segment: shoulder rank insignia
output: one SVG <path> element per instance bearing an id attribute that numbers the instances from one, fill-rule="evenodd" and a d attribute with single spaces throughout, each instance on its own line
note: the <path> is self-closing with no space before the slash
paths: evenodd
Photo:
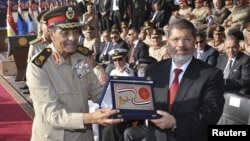
<path id="1" fill-rule="evenodd" d="M 42 38 L 43 37 L 38 37 L 40 38 L 37 38 L 29 42 L 30 45 L 31 43 L 31 45 L 36 43 L 40 41 Z"/>
<path id="2" fill-rule="evenodd" d="M 32 63 L 33 63 L 40 68 L 41 68 L 48 58 L 52 53 L 52 49 L 50 48 L 46 48 L 38 54 L 39 55 L 35 57 L 32 61 Z"/>
<path id="3" fill-rule="evenodd" d="M 77 51 L 78 52 L 86 56 L 90 55 L 89 54 L 89 49 L 86 47 L 78 46 Z"/>
<path id="4" fill-rule="evenodd" d="M 130 74 L 131 71 L 126 67 L 125 69 L 124 67 L 124 71 L 128 74 Z"/>

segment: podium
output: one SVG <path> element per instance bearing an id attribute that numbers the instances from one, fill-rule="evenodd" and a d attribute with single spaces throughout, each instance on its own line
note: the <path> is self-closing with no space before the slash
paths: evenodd
<path id="1" fill-rule="evenodd" d="M 12 53 L 10 54 L 13 54 L 13 57 L 16 65 L 17 71 L 17 72 L 16 76 L 15 81 L 24 81 L 26 71 L 27 63 L 28 54 L 29 48 L 29 42 L 37 38 L 37 35 L 24 35 L 20 36 L 12 36 L 8 37 L 9 45 L 8 51 Z"/>

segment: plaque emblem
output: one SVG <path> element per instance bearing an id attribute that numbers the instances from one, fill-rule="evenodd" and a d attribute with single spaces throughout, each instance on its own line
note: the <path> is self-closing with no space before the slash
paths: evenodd
<path id="1" fill-rule="evenodd" d="M 25 46 L 28 42 L 26 38 L 24 37 L 20 37 L 18 40 L 19 45 L 21 46 Z"/>

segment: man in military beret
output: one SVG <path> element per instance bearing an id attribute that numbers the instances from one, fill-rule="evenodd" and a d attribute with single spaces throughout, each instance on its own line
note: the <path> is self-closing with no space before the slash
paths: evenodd
<path id="1" fill-rule="evenodd" d="M 96 110 L 95 112 L 89 113 L 88 99 L 90 99 L 94 102 L 98 102 L 102 88 L 99 81 L 94 72 L 88 57 L 84 55 L 89 53 L 82 48 L 77 46 L 80 33 L 80 28 L 79 15 L 76 11 L 75 7 L 67 6 L 63 6 L 52 9 L 44 14 L 44 18 L 47 23 L 52 43 L 46 48 L 34 56 L 28 64 L 26 75 L 27 75 L 27 82 L 33 102 L 33 104 L 36 115 L 33 122 L 31 141 L 50 141 L 54 140 L 63 141 L 78 141 L 82 140 L 93 141 L 92 123 L 104 125 L 114 124 L 122 122 L 124 119 L 108 119 L 111 115 L 120 112 L 117 110 L 109 108 Z"/>

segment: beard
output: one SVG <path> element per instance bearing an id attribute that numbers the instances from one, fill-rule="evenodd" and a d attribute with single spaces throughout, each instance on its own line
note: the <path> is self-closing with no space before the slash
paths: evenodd
<path id="1" fill-rule="evenodd" d="M 172 58 L 175 63 L 180 64 L 184 64 L 189 61 L 192 57 L 192 55 L 178 55 L 174 54 L 176 55 L 171 55 Z"/>

